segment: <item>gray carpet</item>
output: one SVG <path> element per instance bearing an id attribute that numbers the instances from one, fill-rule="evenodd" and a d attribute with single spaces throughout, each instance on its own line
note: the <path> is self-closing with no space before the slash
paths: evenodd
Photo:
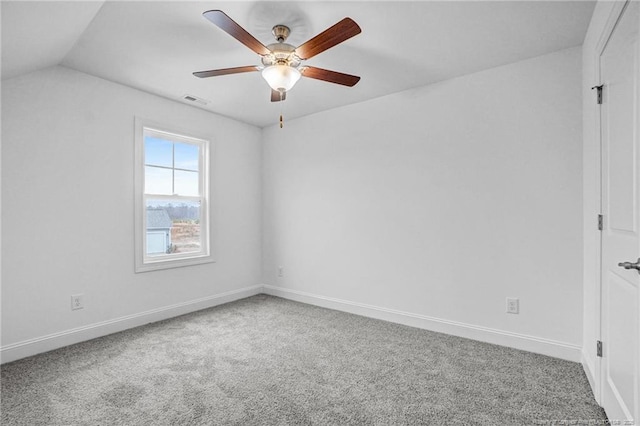
<path id="1" fill-rule="evenodd" d="M 398 424 L 463 425 L 601 424 L 606 417 L 595 402 L 580 364 L 316 307 L 265 295 L 257 296 L 100 338 L 1 366 L 2 425 L 329 425 L 394 425 Z"/>

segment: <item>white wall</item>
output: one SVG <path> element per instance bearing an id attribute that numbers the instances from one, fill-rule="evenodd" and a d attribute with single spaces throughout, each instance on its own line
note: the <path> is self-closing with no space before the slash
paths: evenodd
<path id="1" fill-rule="evenodd" d="M 579 360 L 582 337 L 582 204 L 581 51 L 578 47 L 412 90 L 286 122 L 283 130 L 273 126 L 263 130 L 264 249 L 263 278 L 270 293 L 572 359 Z M 520 315 L 505 314 L 505 297 L 520 297 Z M 278 278 L 277 266 L 284 267 L 284 275 Z"/>
<path id="2" fill-rule="evenodd" d="M 579 358 L 582 329 L 582 184 L 580 47 L 287 122 L 284 129 L 273 127 L 263 130 L 58 66 L 3 82 L 2 152 L 2 362 L 64 344 L 257 292 L 261 277 L 270 293 L 571 359 Z M 133 119 L 135 115 L 213 136 L 216 144 L 213 171 L 217 263 L 141 274 L 133 274 Z M 521 298 L 520 315 L 504 313 L 506 296 Z M 86 309 L 71 312 L 69 295 L 84 292 Z M 284 277 L 277 277 L 277 267 L 284 266 Z"/>
<path id="3" fill-rule="evenodd" d="M 3 362 L 54 347 L 258 292 L 261 279 L 261 129 L 61 67 L 56 67 L 4 81 L 2 89 L 2 222 L 2 334 Z M 215 143 L 212 167 L 212 187 L 214 218 L 212 236 L 216 249 L 217 263 L 138 274 L 134 274 L 134 171 L 134 116 L 193 130 L 196 135 L 210 135 Z M 84 293 L 84 310 L 70 311 L 70 295 Z"/>

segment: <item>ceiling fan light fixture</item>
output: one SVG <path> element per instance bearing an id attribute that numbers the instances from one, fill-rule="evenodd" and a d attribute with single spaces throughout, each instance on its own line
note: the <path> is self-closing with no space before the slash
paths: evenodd
<path id="1" fill-rule="evenodd" d="M 262 70 L 262 76 L 273 90 L 284 92 L 289 91 L 301 77 L 301 73 L 297 69 L 287 65 L 279 64 L 266 67 Z"/>

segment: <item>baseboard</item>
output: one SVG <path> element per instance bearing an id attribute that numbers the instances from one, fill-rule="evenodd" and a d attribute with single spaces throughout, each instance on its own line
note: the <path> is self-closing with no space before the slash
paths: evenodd
<path id="1" fill-rule="evenodd" d="M 185 302 L 88 325 L 44 336 L 7 345 L 0 348 L 0 358 L 2 364 L 55 349 L 143 325 L 219 305 L 262 293 L 263 286 L 257 285 Z"/>
<path id="2" fill-rule="evenodd" d="M 332 309 L 434 331 L 528 351 L 580 363 L 581 357 L 581 347 L 571 344 L 548 339 L 474 325 L 386 308 L 348 301 L 270 285 L 263 285 L 264 293 L 292 300 Z"/>
<path id="3" fill-rule="evenodd" d="M 458 336 L 528 351 L 577 362 L 583 361 L 583 355 L 580 347 L 562 342 L 432 317 L 344 300 L 268 285 L 257 285 L 147 311 L 56 333 L 7 345 L 0 348 L 0 359 L 2 364 L 55 349 L 128 329 L 241 299 L 262 293 L 323 307 L 429 330 Z M 585 362 L 582 362 L 591 386 L 595 390 L 592 373 Z"/>

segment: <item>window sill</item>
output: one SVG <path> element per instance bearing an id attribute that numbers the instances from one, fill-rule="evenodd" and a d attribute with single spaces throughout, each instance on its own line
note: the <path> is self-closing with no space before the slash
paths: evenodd
<path id="1" fill-rule="evenodd" d="M 136 264 L 135 271 L 137 273 L 149 272 L 159 270 L 178 268 L 187 266 L 210 263 L 214 263 L 215 261 L 211 255 L 205 255 L 201 256 L 179 259 L 166 259 L 153 261 L 149 261 L 145 263 L 140 263 Z"/>

